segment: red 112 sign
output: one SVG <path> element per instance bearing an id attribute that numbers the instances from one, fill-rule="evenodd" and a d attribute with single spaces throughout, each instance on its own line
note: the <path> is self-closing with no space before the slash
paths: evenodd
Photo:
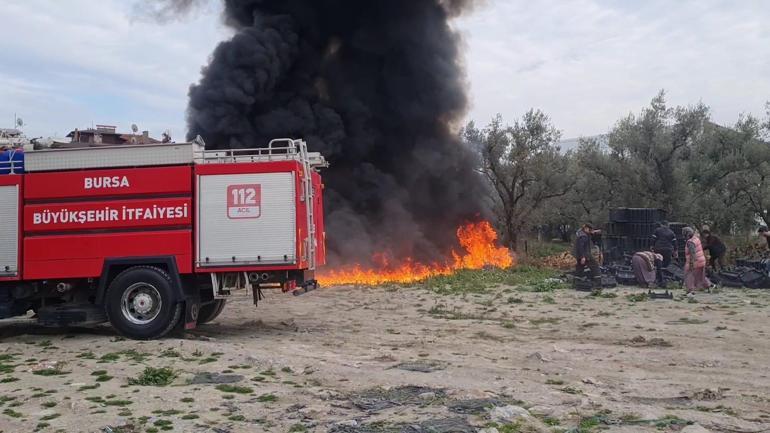
<path id="1" fill-rule="evenodd" d="M 237 185 L 229 185 L 227 188 L 227 205 L 228 218 L 232 219 L 249 218 L 259 218 L 261 215 L 261 184 L 239 184 Z"/>

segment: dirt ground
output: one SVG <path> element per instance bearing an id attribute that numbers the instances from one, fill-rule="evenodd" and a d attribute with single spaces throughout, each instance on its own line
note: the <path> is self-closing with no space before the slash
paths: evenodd
<path id="1" fill-rule="evenodd" d="M 190 333 L 158 341 L 140 342 L 122 339 L 109 328 L 53 330 L 18 321 L 0 324 L 0 431 L 121 432 L 183 431 L 188 432 L 472 432 L 493 425 L 499 432 L 623 432 L 698 431 L 692 423 L 714 432 L 770 432 L 770 291 L 726 289 L 687 301 L 629 299 L 628 294 L 644 292 L 629 288 L 609 289 L 603 297 L 565 289 L 542 293 L 501 286 L 482 294 L 442 295 L 420 288 L 344 288 L 322 289 L 300 297 L 270 293 L 257 310 L 246 297 L 234 299 L 217 320 Z M 166 387 L 131 384 L 131 380 L 157 381 L 172 380 Z M 161 369 L 141 377 L 146 367 L 174 369 L 169 378 Z"/>

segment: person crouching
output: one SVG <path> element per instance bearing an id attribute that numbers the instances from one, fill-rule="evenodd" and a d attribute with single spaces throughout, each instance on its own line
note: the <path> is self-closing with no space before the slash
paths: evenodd
<path id="1" fill-rule="evenodd" d="M 641 251 L 635 253 L 632 257 L 631 263 L 634 274 L 639 285 L 646 288 L 652 287 L 656 282 L 656 270 L 662 266 L 663 260 L 663 256 L 650 251 Z"/>

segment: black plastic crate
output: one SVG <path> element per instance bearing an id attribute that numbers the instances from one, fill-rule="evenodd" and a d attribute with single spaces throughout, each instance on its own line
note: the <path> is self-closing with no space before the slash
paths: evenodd
<path id="1" fill-rule="evenodd" d="M 629 213 L 627 208 L 618 208 L 614 209 L 610 209 L 609 214 L 609 218 L 610 222 L 621 222 L 621 223 L 629 221 Z"/>
<path id="2" fill-rule="evenodd" d="M 645 223 L 656 223 L 666 219 L 666 211 L 661 209 L 647 208 L 616 208 L 609 211 L 609 221 L 612 222 L 628 223 L 626 222 Z"/>

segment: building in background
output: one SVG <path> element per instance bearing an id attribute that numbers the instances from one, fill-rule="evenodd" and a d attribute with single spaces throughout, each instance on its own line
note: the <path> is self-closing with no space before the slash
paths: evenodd
<path id="1" fill-rule="evenodd" d="M 96 128 L 90 128 L 83 130 L 75 129 L 66 136 L 71 139 L 71 144 L 87 144 L 92 146 L 105 145 L 115 145 L 150 144 L 161 143 L 161 141 L 150 137 L 148 131 L 143 131 L 139 135 L 136 130 L 132 133 L 123 133 L 117 132 L 115 126 L 103 125 L 96 125 Z"/>

